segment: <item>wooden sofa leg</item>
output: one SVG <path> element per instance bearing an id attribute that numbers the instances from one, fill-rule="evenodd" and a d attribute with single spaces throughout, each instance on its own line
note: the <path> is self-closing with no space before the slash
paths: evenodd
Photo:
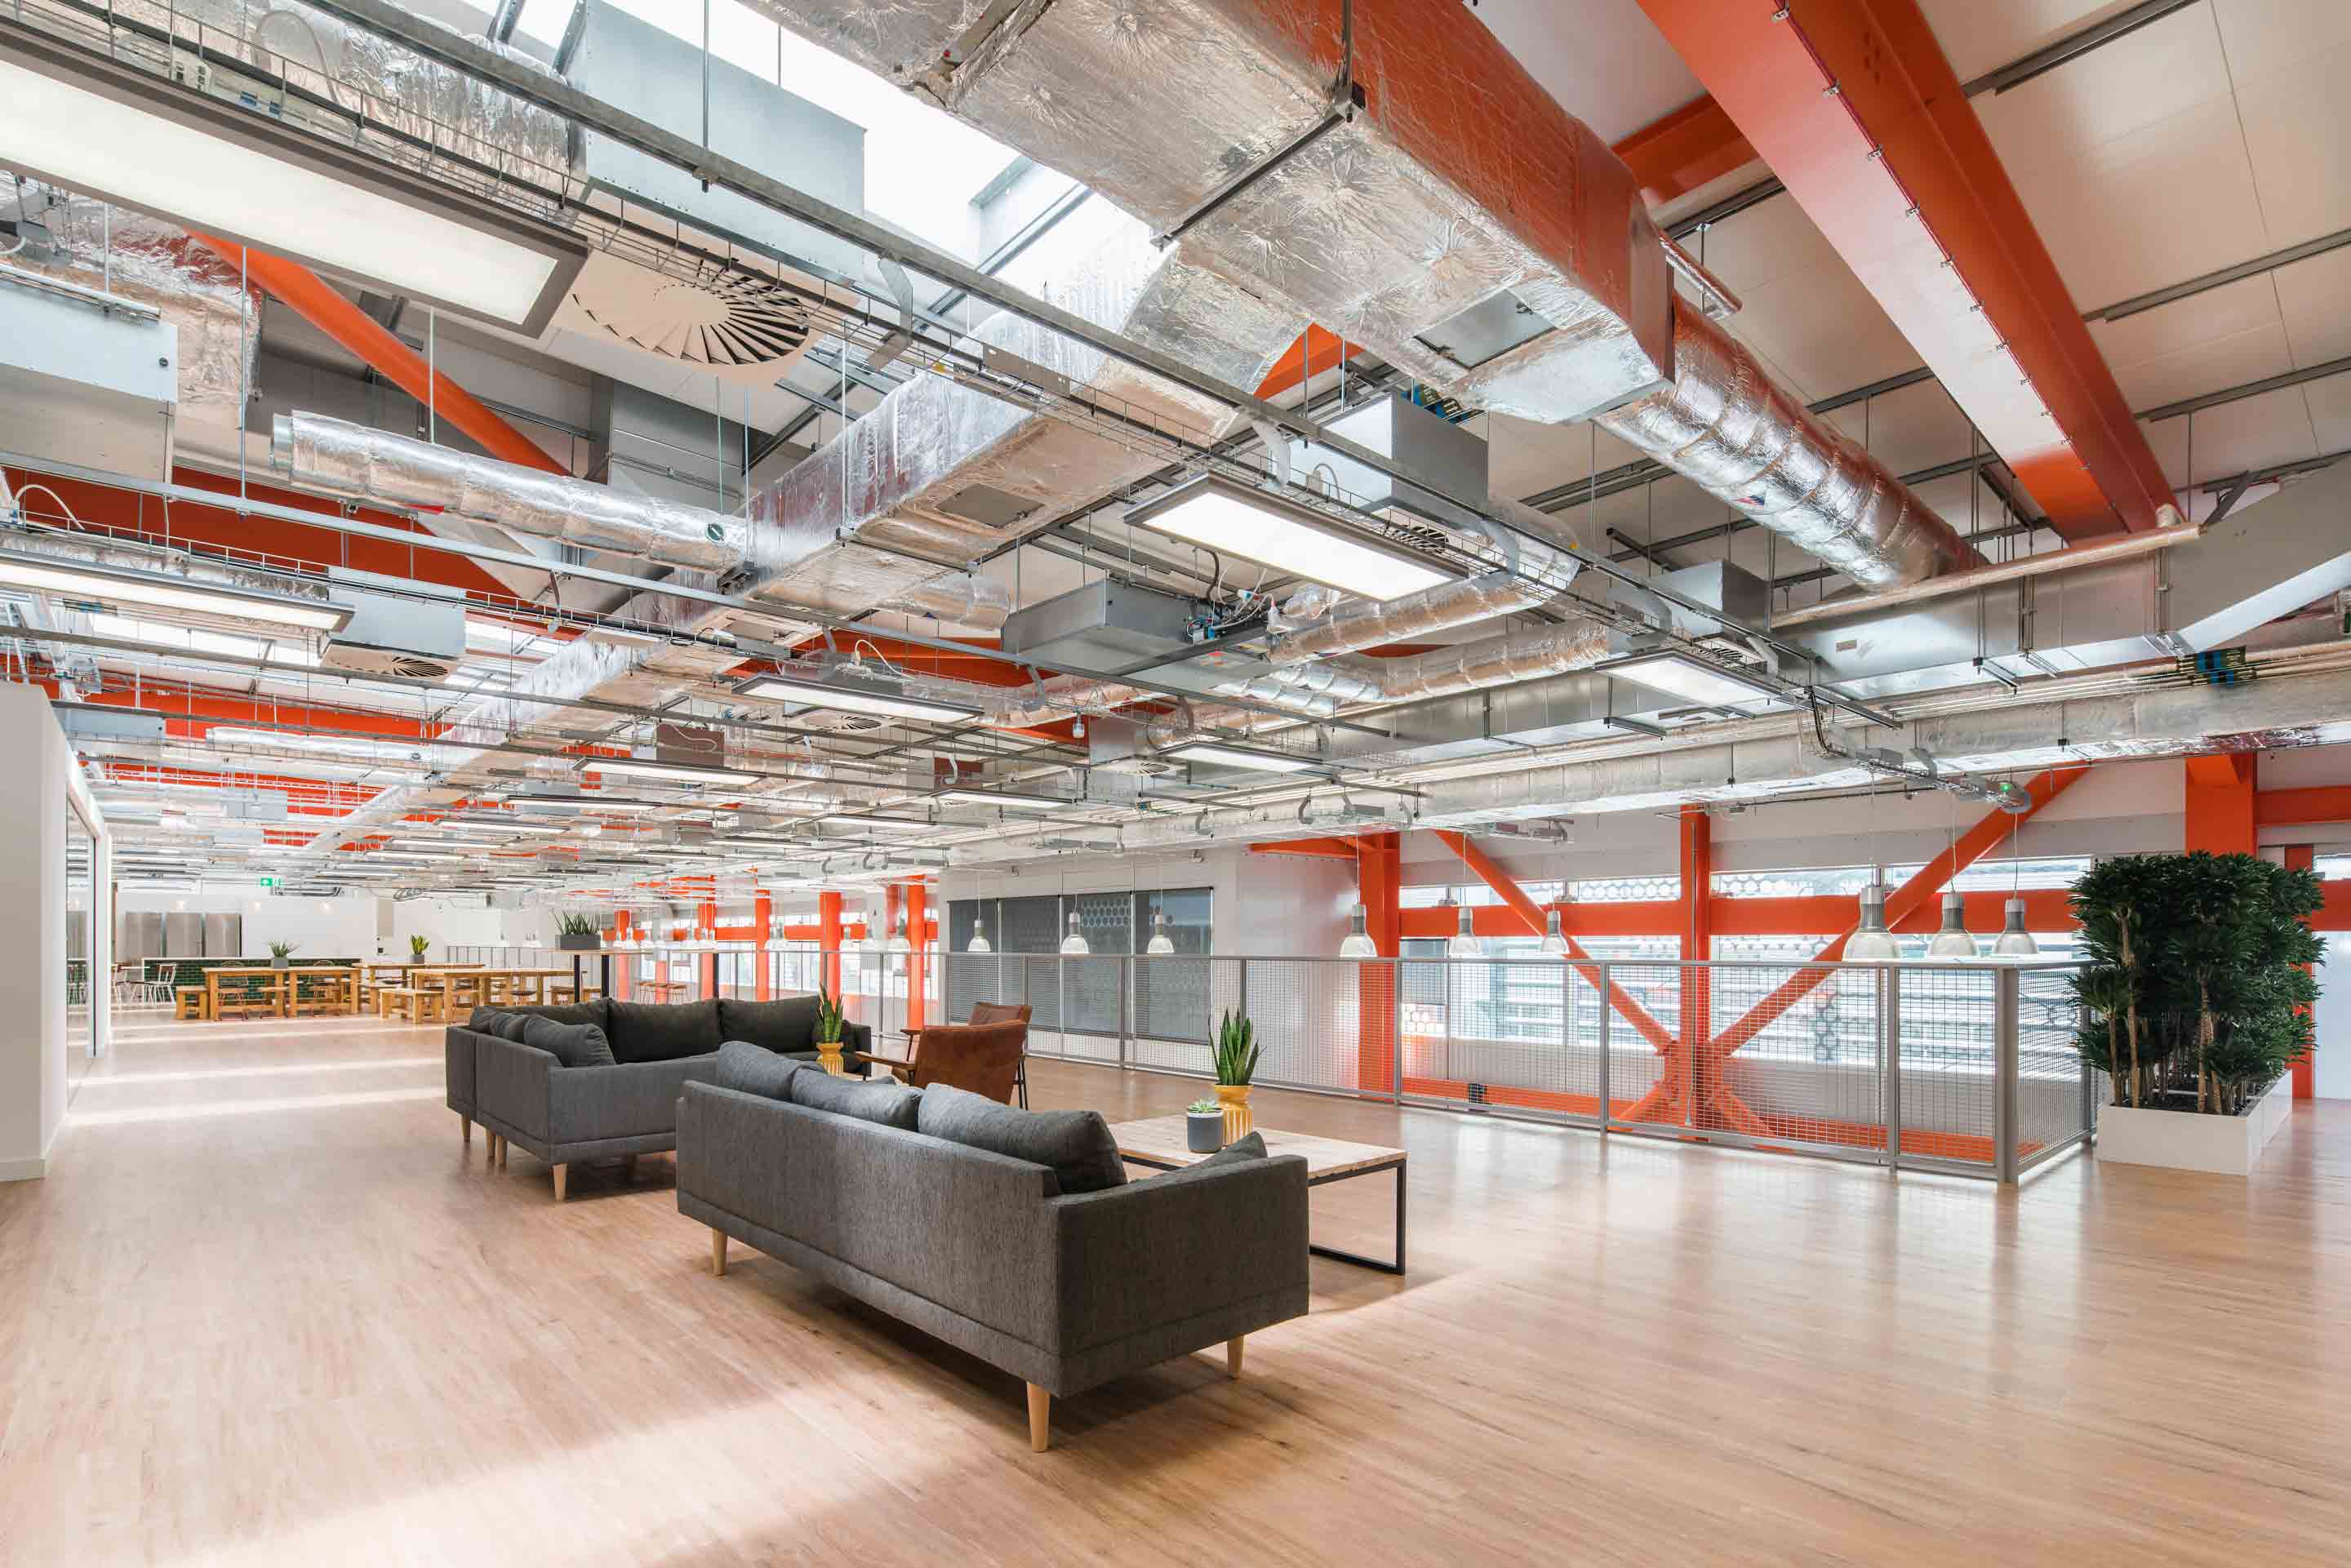
<path id="1" fill-rule="evenodd" d="M 555 1200 L 559 1203 L 564 1201 L 566 1197 L 568 1180 L 568 1164 L 559 1163 L 552 1166 L 554 1193 Z"/>
<path id="2" fill-rule="evenodd" d="M 726 1272 L 727 1261 L 728 1236 L 723 1231 L 713 1227 L 711 1234 L 711 1270 L 714 1276 L 724 1277 Z"/>
<path id="3" fill-rule="evenodd" d="M 1027 1397 L 1030 1439 L 1032 1451 L 1041 1453 L 1050 1449 L 1050 1394 L 1046 1388 L 1030 1382 L 1027 1386 Z"/>
<path id="4" fill-rule="evenodd" d="M 496 1136 L 496 1164 L 500 1170 L 507 1168 L 509 1151 L 509 1143 L 505 1135 L 501 1134 Z"/>
<path id="5" fill-rule="evenodd" d="M 461 1145 L 469 1151 L 472 1141 L 473 1124 L 471 1119 L 460 1112 L 461 1126 Z"/>
<path id="6" fill-rule="evenodd" d="M 1237 1380 L 1241 1376 L 1246 1336 L 1236 1336 L 1227 1340 L 1226 1348 L 1228 1377 Z"/>

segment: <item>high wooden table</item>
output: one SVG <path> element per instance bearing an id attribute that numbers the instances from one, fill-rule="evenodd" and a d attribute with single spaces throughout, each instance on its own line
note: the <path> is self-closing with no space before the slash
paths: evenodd
<path id="1" fill-rule="evenodd" d="M 1398 1276 L 1405 1272 L 1406 1221 L 1406 1152 L 1399 1148 L 1349 1142 L 1258 1126 L 1269 1156 L 1297 1155 L 1307 1160 L 1310 1187 L 1392 1170 L 1395 1176 L 1395 1247 L 1393 1262 L 1310 1243 L 1311 1253 Z M 1112 1124 L 1110 1130 L 1123 1162 L 1155 1169 L 1174 1170 L 1188 1167 L 1209 1156 L 1186 1148 L 1186 1116 L 1180 1113 Z"/>
<path id="2" fill-rule="evenodd" d="M 221 1018 L 221 980 L 231 977 L 242 980 L 259 977 L 268 980 L 268 985 L 259 988 L 269 994 L 272 1012 L 285 1017 L 291 990 L 290 969 L 264 965 L 260 966 L 217 966 L 207 967 L 204 972 L 204 1018 L 214 1021 Z M 248 992 L 255 988 L 240 987 L 240 990 Z"/>

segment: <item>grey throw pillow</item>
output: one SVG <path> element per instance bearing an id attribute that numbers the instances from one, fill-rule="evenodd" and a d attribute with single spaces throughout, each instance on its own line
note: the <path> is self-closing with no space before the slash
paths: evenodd
<path id="1" fill-rule="evenodd" d="M 519 1043 L 525 1042 L 527 1028 L 534 1022 L 554 1020 L 542 1020 L 532 1016 L 517 1012 L 507 1012 L 500 1014 L 492 1030 L 504 1040 Z"/>
<path id="2" fill-rule="evenodd" d="M 1268 1153 L 1261 1134 L 1252 1132 L 1245 1136 L 1228 1145 L 1217 1153 L 1198 1162 L 1192 1169 L 1264 1159 Z"/>
<path id="3" fill-rule="evenodd" d="M 1126 1175 L 1108 1124 L 1099 1112 L 1069 1110 L 1040 1112 L 1023 1110 L 946 1085 L 935 1084 L 923 1091 L 917 1130 L 927 1135 L 1053 1168 L 1061 1195 L 1092 1192 L 1124 1185 Z"/>
<path id="4" fill-rule="evenodd" d="M 539 1018 L 527 1018 L 521 1044 L 553 1054 L 565 1068 L 615 1065 L 615 1059 L 603 1031 L 593 1024 L 561 1024 Z"/>
<path id="5" fill-rule="evenodd" d="M 506 1010 L 485 1006 L 475 1008 L 469 1016 L 465 1027 L 473 1031 L 484 1033 L 495 1033 L 496 1021 L 507 1015 Z"/>
<path id="6" fill-rule="evenodd" d="M 718 1086 L 781 1101 L 790 1100 L 789 1082 L 803 1069 L 800 1063 L 760 1046 L 742 1041 L 729 1041 L 721 1046 L 717 1054 L 715 1078 Z"/>
<path id="7" fill-rule="evenodd" d="M 810 1108 L 841 1114 L 906 1131 L 917 1130 L 919 1107 L 925 1094 L 893 1082 L 838 1079 L 826 1072 L 803 1067 L 790 1077 L 788 1092 L 792 1103 Z"/>

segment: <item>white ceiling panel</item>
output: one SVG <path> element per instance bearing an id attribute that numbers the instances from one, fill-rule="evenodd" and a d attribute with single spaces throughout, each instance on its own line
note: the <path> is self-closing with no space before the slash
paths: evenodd
<path id="1" fill-rule="evenodd" d="M 2290 68 L 2240 80 L 2237 100 L 2272 247 L 2294 245 L 2351 225 L 2351 95 L 2344 89 L 2351 75 L 2351 42 L 2305 56 Z M 2336 0 L 2342 10 L 2351 13 L 2351 5 Z"/>
<path id="2" fill-rule="evenodd" d="M 2194 480 L 2197 484 L 2217 477 L 2314 456 L 2319 451 L 2303 388 L 2283 389 L 2210 408 L 2192 416 Z M 2190 418 L 2183 416 L 2143 426 L 2166 475 L 2177 487 L 2189 484 Z"/>
<path id="3" fill-rule="evenodd" d="M 1589 476 L 1595 430 L 1588 422 L 1549 426 L 1504 415 L 1479 415 L 1466 427 L 1489 439 L 1489 487 L 1492 493 L 1518 498 Z M 1604 472 L 1642 456 L 1637 451 L 1602 432 L 1597 434 L 1598 469 Z"/>
<path id="4" fill-rule="evenodd" d="M 2204 7 L 2212 13 L 2226 47 L 2230 65 L 2241 84 L 2300 65 L 2335 47 L 2351 45 L 2351 6 L 2339 0 L 2208 0 Z"/>
<path id="5" fill-rule="evenodd" d="M 2001 130 L 1995 113 L 1985 112 L 1985 125 L 2032 220 L 2079 307 L 2091 308 L 2184 280 L 2272 249 L 2232 99 L 2205 99 L 2152 125 L 2092 147 L 2049 149 Z"/>
<path id="6" fill-rule="evenodd" d="M 2012 172 L 2022 163 L 2071 160 L 2081 152 L 2131 135 L 2204 101 L 2227 99 L 2232 91 L 2228 60 L 2208 6 L 2190 5 L 2003 92 L 1980 96 L 1972 101 Z"/>
<path id="7" fill-rule="evenodd" d="M 2011 62 L 2126 8 L 2137 0 L 1920 0 L 1920 8 L 1958 76 L 1964 81 Z"/>
<path id="8" fill-rule="evenodd" d="M 1970 431 L 1965 417 L 1938 382 L 1928 381 L 1850 405 L 1824 416 L 1897 474 L 1930 467 L 1966 454 Z"/>
<path id="9" fill-rule="evenodd" d="M 1818 401 L 1917 367 L 1920 357 L 1855 277 L 1840 263 L 1810 276 L 1791 276 L 1757 287 L 1746 286 L 1730 274 L 1720 274 L 1727 285 L 1741 295 L 1745 308 L 1727 323 L 1736 335 L 1763 356 L 1806 401 Z"/>
<path id="10" fill-rule="evenodd" d="M 2315 443 L 2321 454 L 2351 451 L 2351 372 L 2308 383 L 2303 389 L 2312 422 Z"/>
<path id="11" fill-rule="evenodd" d="M 2277 270 L 2271 275 L 2296 365 L 2308 366 L 2351 355 L 2351 246 Z"/>
<path id="12" fill-rule="evenodd" d="M 2257 275 L 2114 321 L 2090 322 L 2089 332 L 2111 365 L 2118 368 L 2188 350 L 2258 329 L 2282 323 L 2276 294 L 2268 277 Z"/>
<path id="13" fill-rule="evenodd" d="M 2284 328 L 2273 320 L 2228 336 L 2127 364 L 2110 361 L 2127 405 L 2137 411 L 2153 408 L 2221 388 L 2265 379 L 2294 368 Z"/>
<path id="14" fill-rule="evenodd" d="M 1636 5 L 1580 5 L 1571 25 L 1565 25 L 1557 0 L 1481 0 L 1473 12 L 1559 103 L 1608 141 L 1616 141 L 1704 94 L 1703 88 Z"/>

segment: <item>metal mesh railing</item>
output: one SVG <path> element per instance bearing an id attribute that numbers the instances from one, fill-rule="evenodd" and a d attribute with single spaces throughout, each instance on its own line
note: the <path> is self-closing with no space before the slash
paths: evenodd
<path id="1" fill-rule="evenodd" d="M 1479 959 L 932 953 L 924 981 L 926 1021 L 963 1021 L 981 1001 L 1029 1005 L 1031 1055 L 1207 1078 L 1217 1019 L 1228 1009 L 1250 1018 L 1262 1051 L 1256 1082 L 1276 1087 L 1825 1155 L 2007 1179 L 2081 1142 L 2094 1130 L 2095 1087 L 2076 1047 L 2072 962 L 1813 963 L 1522 956 Z M 907 1022 L 912 967 L 906 956 L 826 953 L 811 944 L 771 944 L 760 950 L 624 949 L 613 954 L 616 994 L 639 999 L 697 999 L 716 975 L 719 995 L 751 996 L 764 964 L 769 994 L 814 989 L 838 956 L 848 1015 L 884 1035 Z M 453 959 L 496 963 L 507 952 L 569 957 L 548 949 L 454 948 Z"/>

